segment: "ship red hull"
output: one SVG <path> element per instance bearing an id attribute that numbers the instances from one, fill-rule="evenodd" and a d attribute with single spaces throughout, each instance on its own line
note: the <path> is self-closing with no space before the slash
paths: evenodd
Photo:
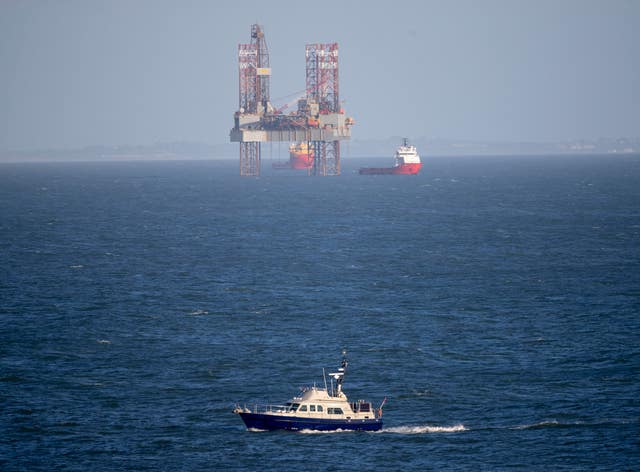
<path id="1" fill-rule="evenodd" d="M 295 153 L 291 152 L 290 155 L 290 168 L 298 170 L 305 170 L 310 168 L 313 164 L 313 154 L 303 153 Z"/>
<path id="2" fill-rule="evenodd" d="M 421 167 L 421 163 L 414 163 L 410 164 L 403 164 L 399 166 L 388 168 L 361 168 L 359 171 L 360 174 L 365 175 L 414 175 L 419 173 Z"/>

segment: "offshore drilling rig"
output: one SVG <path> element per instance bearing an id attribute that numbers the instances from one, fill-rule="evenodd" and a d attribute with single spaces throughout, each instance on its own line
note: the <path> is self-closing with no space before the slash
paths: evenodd
<path id="1" fill-rule="evenodd" d="M 338 75 L 338 43 L 306 44 L 306 96 L 297 101 L 297 110 L 287 114 L 283 113 L 283 108 L 275 109 L 270 101 L 270 77 L 269 54 L 263 30 L 260 25 L 251 25 L 251 43 L 238 45 L 239 79 L 239 109 L 234 114 L 234 126 L 230 133 L 230 140 L 240 144 L 240 176 L 260 176 L 262 142 L 275 142 L 306 143 L 310 165 L 308 170 L 310 175 L 326 176 L 340 174 L 340 141 L 350 139 L 353 119 L 346 116 L 340 105 Z"/>

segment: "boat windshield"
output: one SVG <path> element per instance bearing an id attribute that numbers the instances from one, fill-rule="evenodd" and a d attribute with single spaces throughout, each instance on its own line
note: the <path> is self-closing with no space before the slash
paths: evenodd
<path id="1" fill-rule="evenodd" d="M 292 403 L 290 402 L 286 404 L 288 410 L 293 412 L 297 411 L 297 410 L 300 405 L 299 403 Z"/>

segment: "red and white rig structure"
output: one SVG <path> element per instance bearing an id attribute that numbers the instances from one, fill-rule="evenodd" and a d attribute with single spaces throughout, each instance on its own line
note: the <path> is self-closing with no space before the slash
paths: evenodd
<path id="1" fill-rule="evenodd" d="M 346 116 L 340 105 L 339 92 L 338 43 L 306 44 L 306 96 L 298 100 L 296 110 L 287 114 L 275 109 L 270 102 L 270 77 L 269 54 L 263 30 L 259 24 L 251 25 L 251 43 L 238 45 L 239 75 L 239 108 L 234 115 L 234 126 L 230 133 L 231 142 L 240 142 L 240 176 L 260 176 L 261 142 L 274 142 L 305 143 L 311 164 L 308 168 L 310 175 L 340 175 L 340 141 L 350 139 L 353 119 Z"/>

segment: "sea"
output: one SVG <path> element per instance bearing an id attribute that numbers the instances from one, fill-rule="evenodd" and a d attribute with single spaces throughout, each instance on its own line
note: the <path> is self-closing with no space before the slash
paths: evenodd
<path id="1" fill-rule="evenodd" d="M 418 176 L 360 176 L 358 166 L 379 164 L 370 159 L 343 158 L 341 176 L 321 177 L 271 170 L 265 160 L 261 177 L 239 177 L 237 159 L 137 162 L 0 163 L 0 470 L 5 471 L 144 471 L 289 470 L 293 471 L 526 470 L 640 470 L 640 155 L 430 157 L 426 153 Z M 368 399 L 377 406 L 386 398 L 381 432 L 248 432 L 233 406 L 285 402 L 306 386 L 323 386 L 323 372 L 337 368 L 345 349 L 349 363 L 343 389 L 351 400 Z"/>

